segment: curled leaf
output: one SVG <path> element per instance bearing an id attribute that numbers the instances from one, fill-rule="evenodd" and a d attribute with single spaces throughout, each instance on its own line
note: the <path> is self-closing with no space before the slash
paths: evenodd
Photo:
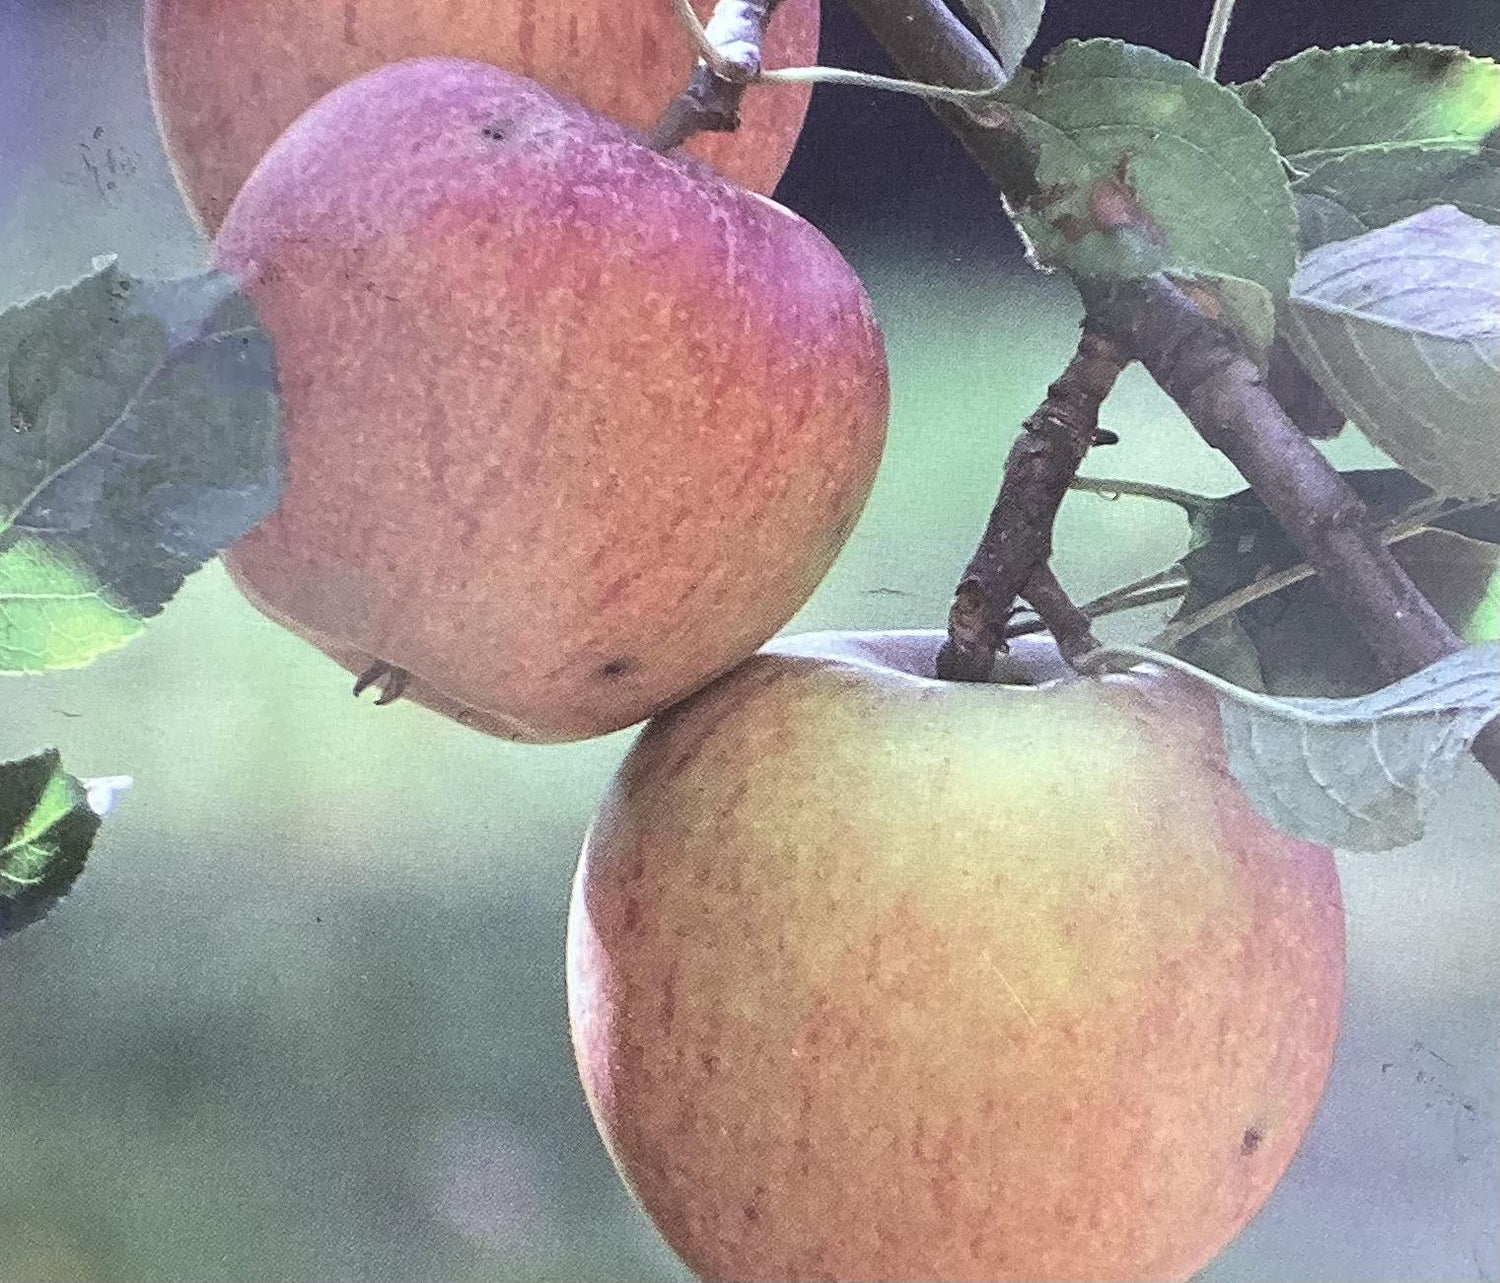
<path id="1" fill-rule="evenodd" d="M 963 0 L 964 6 L 973 17 L 985 39 L 996 54 L 1006 71 L 1012 72 L 1019 67 L 1039 28 L 1045 6 L 1045 0 Z"/>

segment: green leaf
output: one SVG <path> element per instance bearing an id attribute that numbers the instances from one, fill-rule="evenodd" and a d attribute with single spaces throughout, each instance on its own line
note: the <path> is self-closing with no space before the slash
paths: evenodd
<path id="1" fill-rule="evenodd" d="M 1227 646 L 1224 639 L 1195 634 L 1170 649 L 1184 658 L 1250 688 L 1278 695 L 1313 696 L 1354 696 L 1368 692 L 1381 671 L 1380 659 L 1349 624 L 1342 611 L 1314 577 L 1241 609 L 1231 620 L 1238 631 L 1234 644 L 1238 667 L 1226 666 Z M 1392 553 L 1427 598 L 1466 642 L 1477 643 L 1499 639 L 1495 614 L 1500 605 L 1500 546 L 1445 531 L 1425 531 L 1392 546 Z M 1220 656 L 1199 648 L 1221 646 Z"/>
<path id="2" fill-rule="evenodd" d="M 1296 260 L 1296 226 L 1289 188 L 1268 132 L 1232 91 L 1201 76 L 1193 67 L 1152 50 L 1111 40 L 1065 43 L 1035 72 L 1019 74 L 1002 96 L 1038 153 L 1038 191 L 1015 212 L 1038 260 L 1090 278 L 1133 278 L 1162 270 L 1183 278 L 1226 276 L 1254 282 L 1276 299 L 1284 297 Z"/>
<path id="3" fill-rule="evenodd" d="M 1337 201 L 1317 194 L 1293 192 L 1299 223 L 1299 244 L 1304 254 L 1325 244 L 1358 236 L 1370 229 Z"/>
<path id="4" fill-rule="evenodd" d="M 1368 695 L 1347 699 L 1276 699 L 1242 689 L 1173 658 L 1132 647 L 1112 648 L 1103 653 L 1149 659 L 1187 673 L 1213 688 L 1219 700 L 1229 767 L 1258 812 L 1291 836 L 1348 851 L 1369 852 L 1389 850 L 1420 839 L 1430 810 L 1480 729 L 1500 712 L 1500 645 L 1473 646 Z"/>
<path id="5" fill-rule="evenodd" d="M 1325 245 L 1308 255 L 1296 276 L 1286 318 L 1286 338 L 1337 407 L 1396 462 L 1438 492 L 1467 497 L 1500 494 L 1500 452 L 1497 448 L 1496 407 L 1500 400 L 1500 229 L 1445 205 L 1353 239 Z"/>
<path id="6" fill-rule="evenodd" d="M 1474 57 L 1458 47 L 1385 43 L 1307 50 L 1273 65 L 1257 80 L 1239 88 L 1245 104 L 1267 124 L 1282 154 L 1304 179 L 1315 179 L 1323 167 L 1374 149 L 1422 151 L 1441 147 L 1474 153 L 1500 121 L 1500 67 L 1490 59 Z"/>
<path id="7" fill-rule="evenodd" d="M 963 0 L 964 7 L 974 18 L 985 38 L 1005 69 L 1012 72 L 1019 67 L 1026 52 L 1034 40 L 1041 22 L 1046 0 Z"/>
<path id="8" fill-rule="evenodd" d="M 0 313 L 0 672 L 34 672 L 81 664 L 128 641 L 169 600 L 190 573 L 269 514 L 277 502 L 283 465 L 272 344 L 227 276 L 211 272 L 177 281 L 149 282 L 127 277 L 110 260 L 77 284 Z"/>
<path id="9" fill-rule="evenodd" d="M 1348 157 L 1323 168 L 1320 183 L 1300 182 L 1293 186 L 1298 196 L 1319 196 L 1340 206 L 1361 231 L 1384 226 L 1436 205 L 1451 205 L 1480 220 L 1500 224 L 1500 171 L 1495 154 L 1488 151 L 1470 155 L 1450 149 L 1379 150 Z"/>
<path id="10" fill-rule="evenodd" d="M 129 782 L 116 777 L 91 785 L 63 771 L 57 751 L 50 749 L 27 758 L 0 764 L 0 938 L 42 917 L 70 889 L 82 871 L 104 811 L 108 809 L 115 793 Z"/>
<path id="11" fill-rule="evenodd" d="M 1380 666 L 1377 658 L 1314 576 L 1240 608 L 1236 613 L 1182 639 L 1170 649 L 1180 658 L 1242 686 L 1286 696 L 1350 696 L 1369 692 Z M 1450 507 L 1430 520 L 1431 529 L 1394 543 L 1390 550 L 1438 612 L 1468 642 L 1500 641 L 1500 504 L 1472 508 Z M 1191 516 L 1190 548 L 1179 563 L 1190 584 L 1173 622 L 1192 616 L 1229 594 L 1302 562 L 1300 552 L 1252 489 L 1216 499 L 1203 499 Z M 1346 472 L 1342 474 L 1381 524 L 1433 496 L 1431 491 L 1399 468 Z"/>
<path id="12" fill-rule="evenodd" d="M 1296 176 L 1293 191 L 1338 206 L 1348 217 L 1344 237 L 1401 220 L 1425 208 L 1447 203 L 1485 221 L 1500 222 L 1500 155 L 1496 152 L 1495 131 L 1500 128 L 1500 66 L 1454 47 L 1386 44 L 1309 50 L 1272 66 L 1259 80 L 1239 88 L 1245 104 L 1265 122 Z M 1303 229 L 1306 249 L 1335 238 L 1326 207 L 1303 207 L 1304 224 L 1309 214 L 1317 220 L 1317 230 Z"/>

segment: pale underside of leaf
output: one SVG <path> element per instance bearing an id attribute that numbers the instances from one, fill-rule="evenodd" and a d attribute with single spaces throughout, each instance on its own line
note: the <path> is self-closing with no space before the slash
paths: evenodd
<path id="1" fill-rule="evenodd" d="M 1108 648 L 1099 655 L 1143 658 L 1184 672 L 1213 688 L 1218 695 L 1229 767 L 1253 804 L 1272 824 L 1292 836 L 1349 851 L 1384 851 L 1413 842 L 1422 835 L 1427 817 L 1478 732 L 1500 712 L 1500 645 L 1473 646 L 1371 694 L 1349 699 L 1276 699 L 1240 688 L 1172 657 L 1131 647 Z"/>
<path id="2" fill-rule="evenodd" d="M 1435 491 L 1464 498 L 1500 493 L 1500 434 L 1496 425 L 1496 405 L 1500 403 L 1500 279 L 1494 267 L 1500 256 L 1500 230 L 1449 207 L 1438 207 L 1376 232 L 1324 246 L 1308 256 L 1298 273 L 1287 313 L 1287 336 L 1302 361 L 1340 409 L 1395 460 Z"/>

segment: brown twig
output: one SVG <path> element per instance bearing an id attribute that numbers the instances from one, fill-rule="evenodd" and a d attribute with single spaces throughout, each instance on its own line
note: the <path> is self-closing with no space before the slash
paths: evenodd
<path id="1" fill-rule="evenodd" d="M 1040 565 L 1033 572 L 1021 593 L 1032 607 L 1056 643 L 1064 659 L 1072 666 L 1084 655 L 1099 648 L 1099 643 L 1093 634 L 1089 615 L 1072 602 L 1047 565 Z"/>
<path id="2" fill-rule="evenodd" d="M 739 108 L 745 90 L 761 71 L 761 52 L 766 26 L 780 0 L 719 0 L 706 27 L 707 39 L 719 56 L 717 70 L 700 58 L 685 90 L 671 101 L 650 137 L 651 146 L 660 153 L 674 150 L 698 132 L 729 132 L 738 128 L 740 121 Z"/>
<path id="3" fill-rule="evenodd" d="M 948 638 L 937 659 L 938 675 L 951 680 L 986 680 L 991 672 L 1017 597 L 1024 595 L 1045 619 L 1050 611 L 1062 626 L 1088 633 L 1087 619 L 1068 600 L 1048 569 L 1056 513 L 1084 457 L 1097 438 L 1099 409 L 1127 361 L 1123 351 L 1096 329 L 1085 327 L 1073 359 L 1031 416 L 1008 454 L 1000 491 L 983 537 L 958 586 L 948 620 Z M 1039 592 L 1047 608 L 1031 595 Z"/>
<path id="4" fill-rule="evenodd" d="M 1274 399 L 1232 332 L 1214 322 L 1173 284 L 1160 276 L 1107 290 L 1085 290 L 1091 319 L 1143 365 L 1184 411 L 1206 441 L 1230 459 L 1322 577 L 1326 589 L 1394 677 L 1406 675 L 1462 648 L 1462 644 L 1386 549 L 1364 504 Z M 973 38 L 939 0 L 849 0 L 904 74 L 964 88 L 993 83 L 992 65 L 977 69 Z M 935 105 L 934 109 L 963 143 L 1012 207 L 1021 206 L 1036 190 L 1035 157 L 1016 129 L 1002 124 L 985 127 L 964 114 Z M 1500 721 L 1492 721 L 1474 742 L 1473 752 L 1491 775 L 1500 780 Z"/>

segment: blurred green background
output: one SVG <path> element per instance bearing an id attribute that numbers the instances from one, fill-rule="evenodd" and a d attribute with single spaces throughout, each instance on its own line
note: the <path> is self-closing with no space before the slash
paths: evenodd
<path id="1" fill-rule="evenodd" d="M 45 923 L 0 944 L 0 1280 L 673 1280 L 687 1277 L 617 1181 L 587 1114 L 567 1046 L 561 936 L 572 865 L 595 798 L 632 736 L 538 750 L 486 740 L 407 704 L 381 709 L 349 698 L 349 676 L 253 612 L 214 566 L 198 575 L 141 641 L 85 670 L 43 679 L 0 679 L 0 757 L 57 744 L 74 771 L 137 778 L 73 896 Z M 1342 858 L 1351 942 L 1346 1030 L 1317 1124 L 1272 1202 L 1202 1279 L 1434 1283 L 1497 1278 L 1500 930 L 1495 786 L 1466 764 L 1424 843 L 1389 855 Z M 936 626 L 991 503 L 1006 445 L 1068 355 L 1079 313 L 1068 287 L 1023 272 L 988 205 L 965 222 L 915 188 L 882 218 L 862 217 L 861 181 L 809 186 L 805 152 L 792 184 L 866 277 L 889 338 L 896 403 L 888 458 L 865 518 L 832 575 L 792 626 Z M 181 209 L 149 120 L 134 3 L 0 3 L 0 305 L 74 278 L 97 252 L 119 252 L 128 271 L 167 274 L 195 268 L 203 249 Z M 1077 495 L 1058 526 L 1059 574 L 1082 597 L 1161 566 L 1182 550 L 1184 530 L 1174 509 Z M 1090 470 L 1222 492 L 1239 487 L 1147 380 L 1133 371 L 1106 411 L 1125 443 L 1090 460 Z M 840 119 L 820 94 L 810 152 L 824 156 Z M 1330 452 L 1348 467 L 1378 459 L 1357 441 L 1340 439 Z M 1140 640 L 1155 621 L 1136 616 L 1105 631 Z M 859 122 L 893 100 L 858 98 Z M 935 130 L 906 147 L 945 148 Z"/>

